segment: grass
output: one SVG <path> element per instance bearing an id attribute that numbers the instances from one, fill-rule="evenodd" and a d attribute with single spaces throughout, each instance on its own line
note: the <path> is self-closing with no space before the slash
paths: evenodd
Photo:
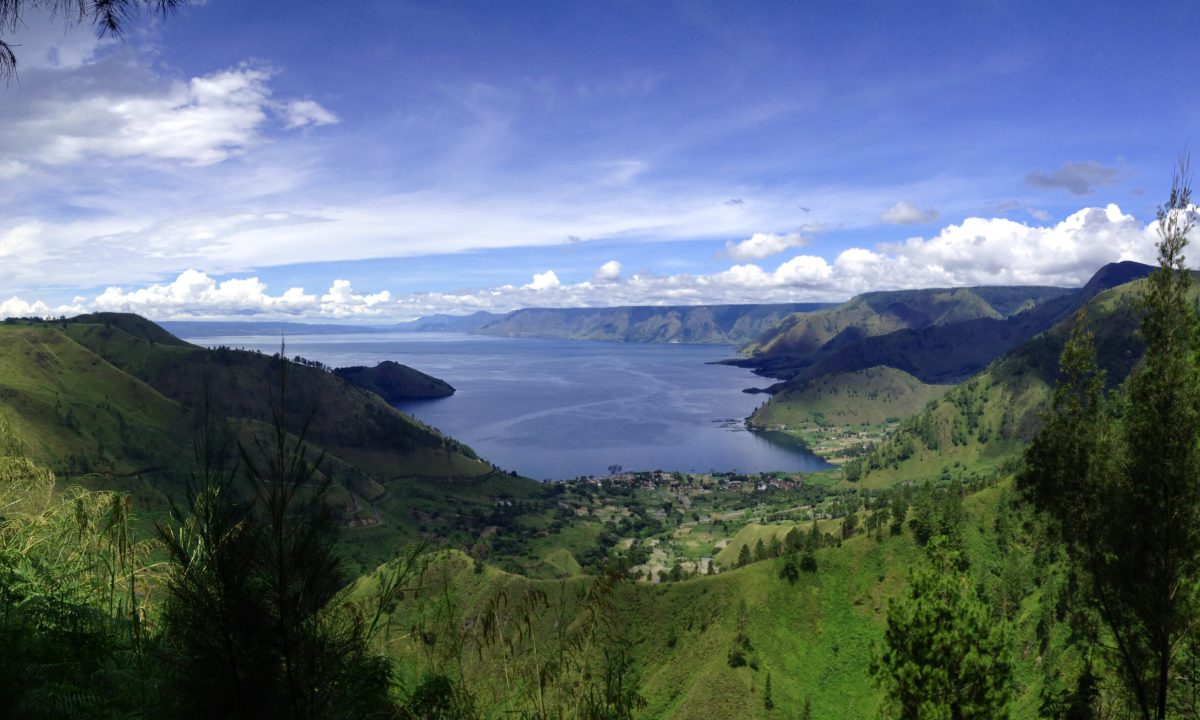
<path id="1" fill-rule="evenodd" d="M 923 561 L 923 552 L 907 531 L 878 540 L 860 533 L 836 546 L 817 551 L 818 572 L 802 574 L 793 585 L 780 576 L 784 559 L 765 560 L 715 575 L 662 584 L 626 583 L 619 585 L 606 617 L 633 658 L 638 689 L 646 703 L 638 718 L 793 718 L 807 699 L 816 718 L 872 717 L 878 714 L 883 698 L 869 678 L 868 667 L 885 628 L 888 603 L 906 591 L 910 569 Z M 506 573 L 489 566 L 476 573 L 473 560 L 451 551 L 433 559 L 422 597 L 412 596 L 398 606 L 392 620 L 396 627 L 428 631 L 447 607 L 452 607 L 455 627 L 469 627 L 489 603 L 502 594 L 510 606 L 533 590 L 548 598 L 542 610 L 524 626 L 532 633 L 515 651 L 527 656 L 531 644 L 552 655 L 557 627 L 574 628 L 587 621 L 576 598 L 595 580 L 575 575 L 565 580 L 540 580 Z M 1010 485 L 1005 483 L 966 497 L 964 535 L 974 583 L 991 593 L 1005 564 L 1015 557 L 1029 568 L 1026 591 L 1012 611 L 1015 630 L 1016 689 L 1012 706 L 1014 718 L 1037 718 L 1046 673 L 1070 671 L 1077 659 L 1061 626 L 1055 626 L 1049 648 L 1041 652 L 1034 636 L 1043 597 L 1033 581 L 1032 539 L 1001 547 L 994 527 Z M 522 661 L 499 646 L 485 645 L 461 656 L 456 672 L 480 698 L 500 697 L 501 667 L 519 675 Z M 401 664 L 402 676 L 416 680 L 440 662 L 443 668 L 458 664 L 435 660 L 439 649 L 406 637 L 389 643 L 388 650 Z M 738 532 L 726 553 L 791 528 L 748 524 Z M 518 691 L 504 708 L 498 705 L 485 718 L 522 707 Z M 775 709 L 767 710 L 763 695 L 769 672 Z M 840 529 L 840 520 L 821 521 L 823 533 Z M 740 649 L 745 664 L 729 662 L 734 649 Z M 478 648 L 468 637 L 463 647 Z M 365 579 L 359 593 L 373 581 Z"/>

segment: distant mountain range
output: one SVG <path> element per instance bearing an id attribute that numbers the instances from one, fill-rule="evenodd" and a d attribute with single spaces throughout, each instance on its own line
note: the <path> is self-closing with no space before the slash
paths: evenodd
<path id="1" fill-rule="evenodd" d="M 168 321 L 162 326 L 180 336 L 194 339 L 244 335 L 270 335 L 403 332 L 456 332 L 496 336 L 654 343 L 739 344 L 755 340 L 791 315 L 830 307 L 829 303 L 792 303 L 782 304 L 705 305 L 701 306 L 639 306 L 596 308 L 528 308 L 501 314 L 481 311 L 465 316 L 438 314 L 405 323 L 382 325 L 315 324 L 261 321 Z"/>
<path id="2" fill-rule="evenodd" d="M 676 306 L 639 306 L 604 308 L 573 308 L 565 309 L 533 308 L 514 311 L 478 328 L 475 332 L 492 336 L 578 339 L 644 343 L 680 343 L 737 344 L 756 339 L 788 317 L 798 313 L 806 313 L 828 307 L 826 303 L 794 303 L 790 304 Z"/>

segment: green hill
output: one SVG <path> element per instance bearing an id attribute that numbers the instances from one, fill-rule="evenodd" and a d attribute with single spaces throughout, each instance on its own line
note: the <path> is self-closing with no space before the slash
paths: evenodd
<path id="1" fill-rule="evenodd" d="M 272 423 L 272 402 L 278 398 L 282 371 L 288 372 L 284 419 L 287 427 L 298 431 L 308 419 L 307 442 L 325 457 L 321 469 L 334 483 L 328 498 L 340 520 L 353 532 L 347 536 L 355 561 L 371 565 L 390 555 L 398 541 L 423 533 L 423 526 L 439 526 L 471 508 L 491 506 L 496 496 L 518 497 L 539 491 L 537 483 L 501 474 L 466 447 L 398 411 L 377 394 L 349 384 L 330 372 L 257 353 L 225 349 L 207 350 L 179 340 L 137 316 L 105 314 L 52 322 L 11 321 L 0 324 L 0 414 L 8 419 L 33 458 L 53 469 L 66 482 L 78 479 L 92 488 L 129 491 L 148 520 L 161 516 L 169 496 L 178 496 L 196 465 L 193 443 L 206 412 L 250 448 Z"/>
<path id="2" fill-rule="evenodd" d="M 792 317 L 749 349 L 752 356 L 734 363 L 753 368 L 759 373 L 785 379 L 767 390 L 773 396 L 748 419 L 753 426 L 781 428 L 801 437 L 814 451 L 837 463 L 849 459 L 878 444 L 896 426 L 953 385 L 979 373 L 990 363 L 1066 318 L 1101 292 L 1145 275 L 1150 266 L 1124 261 L 1101 268 L 1084 287 L 1076 290 L 1006 287 L 869 293 L 831 310 Z M 896 452 L 907 457 L 907 444 Z"/>
<path id="3" fill-rule="evenodd" d="M 1069 317 L 989 365 L 984 371 L 950 391 L 904 423 L 887 441 L 846 471 L 849 478 L 873 487 L 932 477 L 951 465 L 992 469 L 1017 456 L 1041 426 L 1040 416 L 1058 374 L 1058 359 L 1073 322 Z M 1134 300 L 1143 282 L 1135 281 L 1101 292 L 1087 304 L 1089 329 L 1094 333 L 1099 364 L 1106 370 L 1109 384 L 1117 385 L 1127 377 L 1141 355 L 1141 346 L 1136 334 L 1137 318 Z"/>
<path id="4" fill-rule="evenodd" d="M 750 422 L 758 427 L 781 426 L 796 426 L 806 423 L 844 426 L 882 423 L 890 419 L 907 417 L 921 409 L 930 401 L 944 394 L 951 386 L 924 383 L 902 370 L 885 365 L 852 372 L 826 375 L 786 385 L 765 404 L 751 415 Z"/>

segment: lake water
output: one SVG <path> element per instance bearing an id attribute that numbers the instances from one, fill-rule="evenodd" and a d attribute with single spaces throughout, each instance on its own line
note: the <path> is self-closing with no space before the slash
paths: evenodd
<path id="1" fill-rule="evenodd" d="M 605 474 L 611 464 L 628 470 L 709 471 L 813 471 L 829 466 L 798 443 L 746 431 L 741 423 L 766 396 L 742 393 L 743 388 L 766 385 L 766 380 L 740 368 L 705 363 L 734 355 L 730 347 L 502 338 L 451 333 L 299 334 L 287 337 L 287 352 L 335 366 L 368 365 L 391 359 L 443 379 L 458 390 L 452 397 L 404 403 L 397 407 L 465 443 L 499 467 L 543 480 Z M 279 336 L 194 337 L 191 342 L 278 352 Z"/>

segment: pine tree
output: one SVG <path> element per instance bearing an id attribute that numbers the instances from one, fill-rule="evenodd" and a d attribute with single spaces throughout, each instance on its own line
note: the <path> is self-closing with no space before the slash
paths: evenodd
<path id="1" fill-rule="evenodd" d="M 1193 221 L 1186 159 L 1175 175 L 1169 200 L 1158 212 L 1158 269 L 1150 275 L 1140 301 L 1141 316 L 1140 335 L 1146 346 L 1143 360 L 1130 377 L 1125 397 L 1105 399 L 1103 373 L 1097 369 L 1092 342 L 1081 315 L 1061 358 L 1061 374 L 1043 430 L 1031 445 L 1019 485 L 1044 513 L 1063 542 L 1072 566 L 1088 583 L 1087 602 L 1111 636 L 1100 645 L 1114 647 L 1114 665 L 1118 667 L 1133 706 L 1144 719 L 1167 717 L 1173 660 L 1200 619 L 1195 585 L 1200 576 L 1200 370 L 1197 361 L 1200 343 L 1196 310 L 1188 298 L 1190 279 L 1182 254 Z"/>
<path id="2" fill-rule="evenodd" d="M 743 545 L 739 552 L 737 560 L 737 567 L 743 567 L 751 562 L 751 555 L 748 545 Z"/>
<path id="3" fill-rule="evenodd" d="M 964 720 L 989 720 L 1006 717 L 1012 674 L 1007 625 L 995 622 L 987 606 L 977 597 L 968 578 L 959 569 L 959 554 L 949 548 L 946 538 L 936 535 L 928 544 L 929 564 L 913 573 L 908 595 L 889 603 L 884 643 L 869 670 L 902 718 L 954 718 Z"/>

